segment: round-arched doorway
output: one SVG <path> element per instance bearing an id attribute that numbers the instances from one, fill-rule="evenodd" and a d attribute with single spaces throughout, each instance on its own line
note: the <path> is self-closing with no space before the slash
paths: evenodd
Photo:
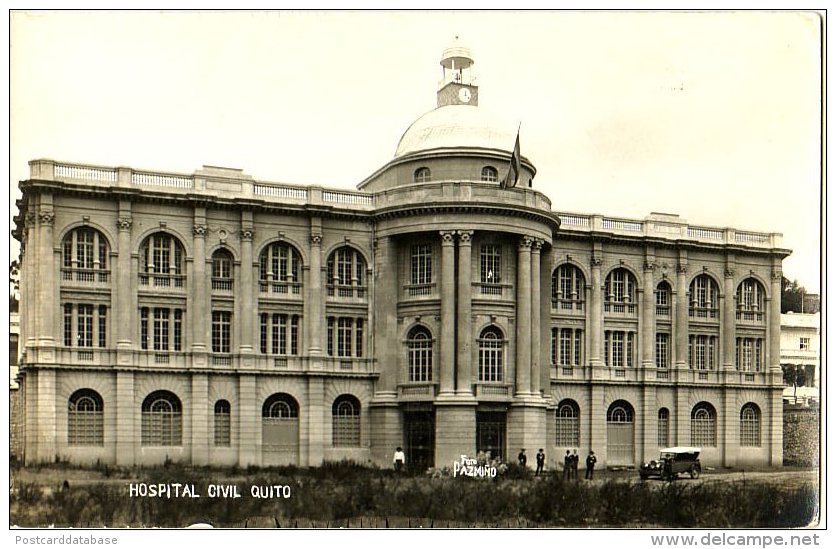
<path id="1" fill-rule="evenodd" d="M 611 404 L 607 411 L 607 465 L 635 465 L 634 455 L 635 449 L 634 445 L 635 437 L 634 410 L 631 404 L 623 400 L 617 400 Z"/>

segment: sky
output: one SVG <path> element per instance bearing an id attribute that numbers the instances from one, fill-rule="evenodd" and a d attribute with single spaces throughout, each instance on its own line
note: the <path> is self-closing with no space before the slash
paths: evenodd
<path id="1" fill-rule="evenodd" d="M 676 213 L 692 224 L 784 233 L 784 246 L 794 251 L 784 262 L 784 274 L 814 292 L 820 291 L 821 141 L 821 36 L 818 16 L 801 12 L 516 12 L 512 11 L 354 12 L 14 12 L 10 17 L 10 210 L 14 215 L 18 181 L 28 178 L 28 161 L 37 158 L 191 174 L 203 164 L 239 168 L 259 180 L 352 188 L 392 158 L 399 139 L 411 122 L 435 106 L 442 50 L 458 36 L 474 55 L 480 107 L 520 125 L 521 152 L 538 168 L 534 186 L 551 198 L 554 210 L 642 219 L 652 212 Z M 17 258 L 17 244 L 11 241 L 11 258 Z"/>

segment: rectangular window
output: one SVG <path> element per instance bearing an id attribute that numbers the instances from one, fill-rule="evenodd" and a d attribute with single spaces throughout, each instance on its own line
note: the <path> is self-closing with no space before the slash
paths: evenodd
<path id="1" fill-rule="evenodd" d="M 290 355 L 298 355 L 299 330 L 299 315 L 293 315 L 291 319 L 290 330 Z"/>
<path id="2" fill-rule="evenodd" d="M 808 337 L 801 337 L 799 341 L 799 350 L 809 350 L 810 348 L 810 338 Z"/>
<path id="3" fill-rule="evenodd" d="M 214 438 L 215 446 L 222 447 L 229 447 L 231 442 L 231 431 L 230 410 L 228 406 L 221 406 L 215 405 L 214 422 Z"/>
<path id="4" fill-rule="evenodd" d="M 634 336 L 633 332 L 627 332 L 625 335 L 626 344 L 625 347 L 625 363 L 626 367 L 632 367 L 633 365 Z"/>
<path id="5" fill-rule="evenodd" d="M 275 353 L 282 355 L 287 355 L 287 315 L 281 314 L 274 314 L 273 317 L 274 325 L 273 329 L 274 337 L 274 349 L 277 346 Z"/>
<path id="6" fill-rule="evenodd" d="M 572 364 L 572 330 L 567 328 L 560 329 L 560 345 L 559 364 L 563 366 L 567 366 Z"/>
<path id="7" fill-rule="evenodd" d="M 260 323 L 260 352 L 266 355 L 268 346 L 268 313 L 262 313 L 259 315 Z"/>
<path id="8" fill-rule="evenodd" d="M 101 348 L 105 348 L 107 345 L 107 307 L 103 305 L 99 306 L 98 327 L 98 346 Z"/>
<path id="9" fill-rule="evenodd" d="M 231 312 L 227 311 L 213 311 L 212 316 L 212 350 L 216 353 L 230 353 L 231 331 Z"/>
<path id="10" fill-rule="evenodd" d="M 89 230 L 76 230 L 77 248 L 77 257 L 78 263 L 77 267 L 81 269 L 93 269 L 93 255 L 94 245 L 93 241 L 94 237 L 93 232 Z"/>
<path id="11" fill-rule="evenodd" d="M 181 309 L 174 309 L 174 338 L 173 351 L 182 351 L 182 313 L 183 313 Z"/>
<path id="12" fill-rule="evenodd" d="M 669 368 L 669 334 L 665 333 L 656 333 L 656 368 Z"/>
<path id="13" fill-rule="evenodd" d="M 625 367 L 624 352 L 624 332 L 617 331 L 611 333 L 612 348 L 611 351 L 611 366 L 616 367 Z"/>
<path id="14" fill-rule="evenodd" d="M 149 337 L 148 323 L 149 321 L 149 312 L 148 308 L 141 308 L 140 315 L 140 337 L 141 349 L 146 350 L 148 349 Z"/>
<path id="15" fill-rule="evenodd" d="M 154 308 L 154 351 L 165 351 L 169 350 L 169 332 L 170 328 L 169 317 L 169 309 L 165 308 Z"/>
<path id="16" fill-rule="evenodd" d="M 482 244 L 480 251 L 480 279 L 482 283 L 492 284 L 496 284 L 500 283 L 501 265 L 501 251 L 500 246 L 493 244 Z"/>
<path id="17" fill-rule="evenodd" d="M 762 346 L 763 340 L 759 338 L 755 340 L 754 358 L 755 366 L 755 371 L 759 372 L 762 371 L 763 365 L 763 351 Z"/>
<path id="18" fill-rule="evenodd" d="M 328 317 L 327 322 L 327 354 L 330 356 L 334 356 L 334 341 L 335 321 L 335 317 Z"/>
<path id="19" fill-rule="evenodd" d="M 356 319 L 355 332 L 355 336 L 354 357 L 363 357 L 363 319 Z"/>
<path id="20" fill-rule="evenodd" d="M 413 245 L 411 249 L 411 284 L 416 285 L 423 285 L 432 283 L 432 263 L 431 248 L 429 244 L 422 244 L 418 245 Z"/>
<path id="21" fill-rule="evenodd" d="M 583 330 L 575 330 L 574 333 L 575 342 L 574 351 L 574 360 L 573 365 L 580 366 L 583 362 Z"/>
<path id="22" fill-rule="evenodd" d="M 337 348 L 337 355 L 340 357 L 351 357 L 352 333 L 352 323 L 350 318 L 344 318 L 340 317 L 338 321 Z"/>
<path id="23" fill-rule="evenodd" d="M 68 303 L 64 305 L 64 312 L 63 316 L 64 322 L 64 345 L 68 347 L 72 347 L 73 339 L 72 325 L 73 311 L 72 304 Z"/>
<path id="24" fill-rule="evenodd" d="M 93 305 L 77 305 L 77 347 L 93 347 Z"/>

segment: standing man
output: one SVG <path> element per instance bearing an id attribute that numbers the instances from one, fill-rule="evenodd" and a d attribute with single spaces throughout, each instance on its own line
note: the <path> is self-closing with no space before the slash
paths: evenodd
<path id="1" fill-rule="evenodd" d="M 535 476 L 539 476 L 542 472 L 544 467 L 545 459 L 546 457 L 543 449 L 541 447 L 536 455 L 536 469 Z"/>
<path id="2" fill-rule="evenodd" d="M 525 449 L 523 447 L 518 455 L 518 462 L 521 467 L 526 467 L 527 463 L 527 457 L 525 453 Z"/>
<path id="3" fill-rule="evenodd" d="M 577 453 L 577 449 L 574 448 L 572 458 L 572 478 L 576 480 L 578 479 L 578 471 L 579 457 Z"/>
<path id="4" fill-rule="evenodd" d="M 570 479 L 571 477 L 572 462 L 573 462 L 570 452 L 567 448 L 566 454 L 564 458 L 564 479 Z"/>
<path id="5" fill-rule="evenodd" d="M 393 461 L 394 469 L 396 473 L 400 473 L 405 463 L 405 455 L 401 447 L 397 447 L 393 457 Z"/>
<path id="6" fill-rule="evenodd" d="M 585 478 L 589 480 L 593 480 L 594 469 L 597 459 L 594 454 L 594 451 L 590 450 L 589 454 L 586 459 L 586 471 Z"/>

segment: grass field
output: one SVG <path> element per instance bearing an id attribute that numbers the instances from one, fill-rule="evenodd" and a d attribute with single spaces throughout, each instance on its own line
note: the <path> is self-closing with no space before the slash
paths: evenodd
<path id="1" fill-rule="evenodd" d="M 11 524 L 20 526 L 129 527 L 181 527 L 204 521 L 219 527 L 669 527 L 717 528 L 740 527 L 801 527 L 814 522 L 818 509 L 818 487 L 810 474 L 792 482 L 770 482 L 770 473 L 746 476 L 705 475 L 698 483 L 690 480 L 637 482 L 635 472 L 600 472 L 595 482 L 563 480 L 557 472 L 536 479 L 527 471 L 511 467 L 507 473 L 492 479 L 406 475 L 341 461 L 315 468 L 215 469 L 169 465 L 156 468 L 79 468 L 59 465 L 36 468 L 12 468 Z M 192 484 L 200 498 L 130 497 L 130 484 Z M 235 486 L 240 497 L 211 497 L 214 485 Z"/>

